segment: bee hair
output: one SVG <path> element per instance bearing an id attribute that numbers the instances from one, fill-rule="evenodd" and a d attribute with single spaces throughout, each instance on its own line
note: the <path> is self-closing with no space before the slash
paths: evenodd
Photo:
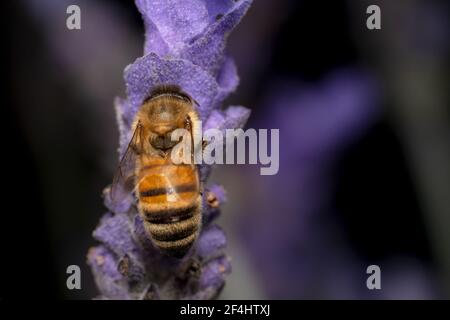
<path id="1" fill-rule="evenodd" d="M 192 99 L 192 97 L 183 91 L 179 86 L 175 85 L 160 85 L 153 89 L 148 97 L 144 102 L 148 102 L 157 98 L 164 97 L 170 97 L 183 100 L 186 102 L 191 103 L 197 103 L 196 101 Z"/>

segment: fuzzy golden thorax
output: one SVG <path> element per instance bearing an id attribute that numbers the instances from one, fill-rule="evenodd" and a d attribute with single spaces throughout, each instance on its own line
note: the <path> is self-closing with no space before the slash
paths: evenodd
<path id="1" fill-rule="evenodd" d="M 143 151 L 145 153 L 157 150 L 167 151 L 179 142 L 171 140 L 171 133 L 175 130 L 181 128 L 191 131 L 191 121 L 190 116 L 193 112 L 193 105 L 189 102 L 176 97 L 166 96 L 162 96 L 146 101 L 142 106 L 135 117 L 134 129 L 139 123 L 142 127 L 142 132 L 141 136 L 144 141 L 142 141 Z M 149 148 L 154 150 L 148 150 Z"/>

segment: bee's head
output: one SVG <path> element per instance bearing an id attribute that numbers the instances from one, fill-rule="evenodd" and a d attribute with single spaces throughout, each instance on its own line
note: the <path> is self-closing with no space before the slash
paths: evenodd
<path id="1" fill-rule="evenodd" d="M 149 98 L 144 103 L 146 116 L 148 119 L 148 128 L 150 131 L 150 135 L 149 140 L 153 147 L 160 149 L 169 149 L 179 142 L 175 141 L 171 141 L 171 133 L 176 129 L 183 128 L 187 128 L 187 114 L 192 108 L 193 100 L 179 89 L 171 87 L 163 87 L 153 91 Z"/>
<path id="2" fill-rule="evenodd" d="M 149 109 L 149 113 L 148 116 L 150 120 L 149 124 L 150 126 L 150 130 L 154 133 L 161 136 L 166 135 L 178 128 L 182 127 L 183 123 L 183 113 L 181 109 L 178 104 L 171 101 L 167 101 L 167 99 L 159 99 L 159 101 L 155 101 L 153 107 Z"/>

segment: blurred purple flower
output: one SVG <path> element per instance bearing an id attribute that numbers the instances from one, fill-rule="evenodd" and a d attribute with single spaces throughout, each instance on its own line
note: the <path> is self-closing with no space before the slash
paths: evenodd
<path id="1" fill-rule="evenodd" d="M 330 201 L 333 185 L 333 166 L 339 154 L 349 145 L 364 133 L 379 115 L 377 86 L 373 78 L 368 74 L 353 70 L 342 70 L 333 73 L 315 85 L 282 80 L 271 86 L 271 90 L 265 100 L 268 110 L 256 125 L 260 127 L 272 126 L 280 129 L 280 170 L 278 175 L 267 177 L 246 195 L 247 200 L 243 210 L 249 214 L 241 218 L 242 242 L 252 257 L 254 265 L 258 265 L 258 272 L 264 283 L 268 298 L 296 299 L 301 298 L 354 298 L 356 290 L 352 287 L 355 282 L 342 279 L 342 270 L 352 274 L 347 261 L 355 261 L 352 253 L 345 250 L 336 242 L 339 238 L 333 225 L 333 209 Z M 340 289 L 337 295 L 332 292 L 335 287 Z M 250 170 L 242 174 L 251 174 Z M 249 176 L 246 180 L 252 180 Z"/>
<path id="2" fill-rule="evenodd" d="M 234 61 L 225 54 L 225 43 L 227 35 L 237 24 L 249 8 L 251 0 L 232 1 L 182 0 L 159 1 L 151 0 L 136 0 L 136 4 L 143 17 L 146 31 L 144 56 L 125 68 L 126 99 L 117 98 L 115 104 L 120 135 L 119 156 L 123 155 L 131 136 L 130 128 L 137 110 L 154 87 L 164 83 L 178 85 L 199 103 L 198 111 L 205 124 L 204 129 L 212 128 L 227 129 L 243 127 L 249 115 L 249 110 L 240 106 L 231 106 L 225 110 L 220 109 L 222 102 L 238 85 L 238 77 Z M 229 259 L 223 252 L 226 245 L 226 239 L 222 229 L 210 223 L 220 214 L 218 206 L 225 201 L 225 192 L 220 186 L 215 185 L 204 192 L 203 226 L 199 239 L 187 256 L 180 260 L 162 255 L 145 235 L 141 218 L 133 207 L 134 199 L 130 196 L 120 203 L 112 203 L 108 198 L 109 188 L 104 191 L 105 205 L 111 211 L 104 215 L 92 236 L 102 244 L 89 250 L 88 261 L 103 299 L 210 299 L 217 296 L 224 284 L 225 277 L 231 270 Z M 200 169 L 202 183 L 207 179 L 210 168 L 203 165 Z"/>
<path id="3" fill-rule="evenodd" d="M 280 129 L 280 170 L 277 175 L 265 178 L 254 188 L 249 188 L 242 210 L 246 215 L 240 218 L 242 236 L 241 241 L 249 253 L 263 283 L 268 298 L 283 299 L 375 299 L 436 298 L 437 291 L 429 271 L 417 261 L 399 261 L 395 265 L 388 261 L 378 261 L 383 271 L 383 290 L 368 290 L 366 284 L 368 263 L 353 250 L 343 234 L 337 218 L 339 214 L 333 204 L 333 196 L 336 183 L 336 165 L 345 150 L 368 132 L 381 116 L 379 83 L 372 74 L 356 69 L 346 69 L 332 72 L 317 84 L 306 84 L 284 79 L 273 85 L 265 100 L 266 112 L 256 125 L 263 127 L 272 126 Z M 242 173 L 244 180 L 253 181 L 250 169 Z"/>

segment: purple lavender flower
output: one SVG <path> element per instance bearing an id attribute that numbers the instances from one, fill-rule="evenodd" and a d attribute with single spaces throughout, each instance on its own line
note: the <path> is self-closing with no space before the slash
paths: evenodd
<path id="1" fill-rule="evenodd" d="M 228 0 L 213 2 L 206 0 L 136 0 L 136 4 L 143 17 L 146 31 L 145 38 L 144 55 L 125 68 L 126 99 L 117 98 L 115 104 L 120 135 L 119 156 L 122 156 L 131 137 L 131 124 L 136 113 L 143 101 L 156 86 L 163 84 L 178 85 L 199 103 L 198 110 L 201 119 L 204 123 L 204 130 L 210 128 L 229 129 L 243 127 L 249 115 L 249 110 L 240 106 L 231 106 L 224 110 L 220 110 L 223 100 L 239 85 L 235 63 L 225 52 L 226 38 L 249 8 L 251 0 L 232 1 Z M 102 298 L 109 299 L 210 299 L 217 296 L 224 284 L 225 277 L 231 270 L 229 259 L 225 254 L 226 239 L 223 231 L 211 222 L 219 215 L 219 207 L 225 200 L 225 192 L 219 185 L 213 185 L 203 195 L 203 223 L 200 237 L 187 256 L 180 260 L 162 255 L 152 244 L 145 233 L 142 222 L 133 205 L 134 201 L 131 195 L 118 204 L 109 200 L 109 187 L 104 190 L 105 205 L 109 209 L 92 235 L 102 244 L 90 249 L 87 258 Z M 200 169 L 201 181 L 205 183 L 211 168 L 203 165 Z"/>
<path id="2" fill-rule="evenodd" d="M 353 264 L 360 263 L 344 243 L 338 243 L 332 220 L 334 215 L 330 202 L 333 185 L 332 169 L 337 157 L 346 147 L 363 134 L 379 115 L 377 82 L 371 74 L 353 69 L 334 71 L 315 86 L 281 79 L 272 84 L 264 104 L 270 109 L 256 124 L 261 127 L 273 126 L 280 129 L 280 146 L 284 148 L 280 156 L 280 170 L 277 175 L 265 178 L 256 189 L 249 190 L 242 211 L 249 213 L 240 219 L 242 237 L 240 239 L 252 258 L 260 277 L 264 279 L 264 286 L 268 297 L 279 299 L 358 297 L 354 284 L 365 284 L 364 280 L 356 279 Z M 251 171 L 241 172 L 248 180 L 252 181 Z"/>

